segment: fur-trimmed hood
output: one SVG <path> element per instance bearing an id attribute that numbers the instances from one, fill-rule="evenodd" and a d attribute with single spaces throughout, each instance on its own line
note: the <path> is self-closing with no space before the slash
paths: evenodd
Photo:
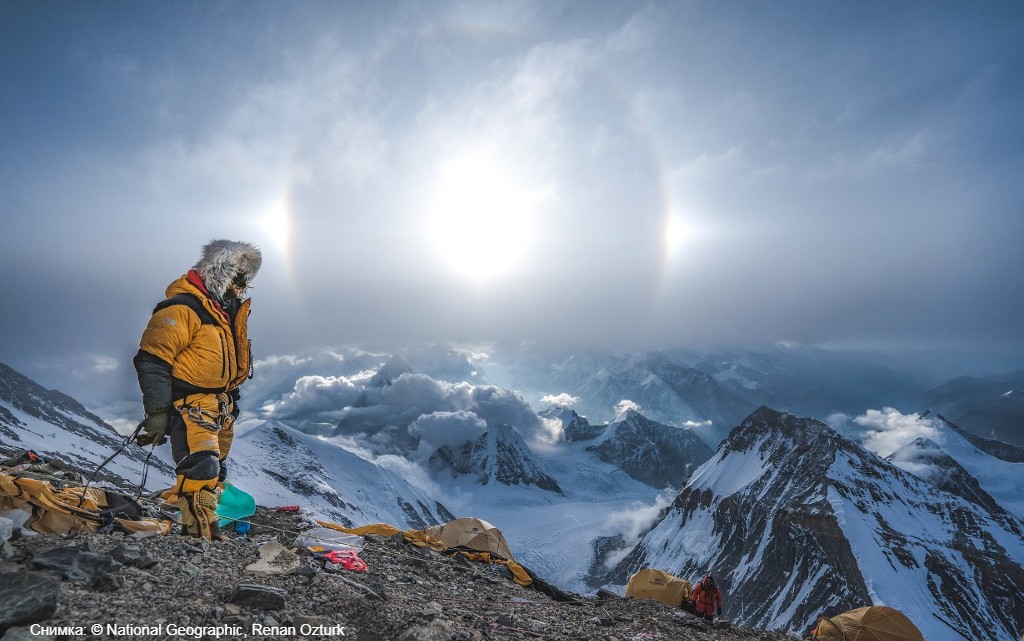
<path id="1" fill-rule="evenodd" d="M 260 250 L 254 245 L 247 242 L 226 240 L 221 239 L 212 241 L 203 247 L 203 255 L 193 268 L 201 277 L 208 291 L 218 299 L 222 299 L 229 285 L 238 273 L 243 274 L 247 281 L 251 281 L 260 268 L 262 259 Z"/>

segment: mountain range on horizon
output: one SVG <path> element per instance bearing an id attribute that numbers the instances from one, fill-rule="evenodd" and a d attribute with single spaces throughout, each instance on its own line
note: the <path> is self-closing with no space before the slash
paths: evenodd
<path id="1" fill-rule="evenodd" d="M 916 439 L 882 459 L 820 421 L 761 406 L 738 421 L 715 451 L 692 430 L 654 421 L 642 410 L 626 408 L 612 422 L 592 424 L 572 408 L 549 407 L 533 416 L 541 425 L 560 424 L 563 440 L 544 444 L 520 434 L 520 426 L 487 419 L 520 410 L 515 398 L 498 394 L 465 395 L 453 398 L 512 404 L 496 409 L 481 403 L 462 415 L 435 398 L 434 415 L 472 425 L 459 447 L 420 448 L 428 441 L 410 442 L 406 457 L 353 450 L 349 438 L 306 435 L 283 419 L 241 421 L 232 454 L 231 479 L 266 505 L 300 504 L 324 518 L 347 524 L 382 522 L 417 528 L 467 515 L 481 516 L 501 527 L 519 561 L 563 589 L 585 592 L 600 586 L 621 587 L 631 571 L 647 564 L 692 579 L 712 570 L 726 590 L 726 617 L 762 628 L 802 631 L 819 615 L 875 602 L 903 608 L 930 638 L 1007 639 L 1024 627 L 1024 608 L 1015 589 L 1024 583 L 1024 524 L 1020 503 L 1024 450 L 970 433 L 945 418 L 933 416 L 931 439 Z M 117 434 L 70 398 L 43 388 L 7 367 L 0 369 L 0 443 L 6 451 L 28 447 L 85 467 L 99 463 L 120 442 Z M 432 381 L 411 358 L 387 368 L 365 369 L 352 395 L 372 407 L 398 379 L 425 387 Z M 126 480 L 139 478 L 144 451 L 131 445 L 108 467 Z M 650 360 L 638 366 L 658 370 L 679 389 L 709 380 Z M 170 481 L 169 465 L 162 461 L 152 464 L 151 488 Z M 979 604 L 947 593 L 952 584 L 985 601 Z M 970 637 L 974 625 L 987 631 Z"/>

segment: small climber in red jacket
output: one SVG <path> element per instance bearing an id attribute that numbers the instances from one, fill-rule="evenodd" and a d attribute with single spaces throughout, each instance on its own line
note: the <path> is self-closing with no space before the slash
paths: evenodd
<path id="1" fill-rule="evenodd" d="M 692 593 L 692 599 L 695 605 L 697 616 L 707 620 L 713 620 L 716 614 L 721 616 L 722 604 L 722 596 L 712 576 L 708 575 L 697 584 Z"/>

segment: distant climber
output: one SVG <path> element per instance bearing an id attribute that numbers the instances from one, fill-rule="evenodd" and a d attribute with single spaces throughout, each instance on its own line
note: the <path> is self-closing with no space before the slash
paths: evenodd
<path id="1" fill-rule="evenodd" d="M 712 576 L 708 575 L 695 586 L 692 592 L 692 598 L 696 611 L 697 616 L 707 620 L 713 620 L 716 615 L 721 615 L 722 607 L 722 595 Z"/>
<path id="2" fill-rule="evenodd" d="M 233 425 L 238 415 L 239 386 L 251 377 L 252 359 L 247 330 L 250 300 L 242 298 L 260 267 L 262 258 L 259 248 L 246 242 L 215 240 L 204 246 L 202 256 L 192 269 L 166 287 L 166 298 L 157 305 L 140 341 L 140 349 L 133 360 L 142 393 L 145 416 L 136 439 L 140 445 L 161 444 L 170 439 L 171 454 L 176 464 L 177 479 L 174 489 L 181 512 L 183 534 L 210 539 L 221 539 L 217 516 L 218 486 L 226 478 L 226 461 L 233 438 Z"/>

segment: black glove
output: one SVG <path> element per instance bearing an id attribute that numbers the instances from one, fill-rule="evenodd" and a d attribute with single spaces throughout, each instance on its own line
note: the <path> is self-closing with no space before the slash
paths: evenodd
<path id="1" fill-rule="evenodd" d="M 141 433 L 136 436 L 137 445 L 144 446 L 152 444 L 159 445 L 167 441 L 166 433 L 169 425 L 169 416 L 164 410 L 147 415 L 140 424 Z"/>
<path id="2" fill-rule="evenodd" d="M 719 609 L 716 609 L 716 614 L 717 616 L 721 616 L 721 612 L 722 612 L 721 608 L 717 608 Z"/>

